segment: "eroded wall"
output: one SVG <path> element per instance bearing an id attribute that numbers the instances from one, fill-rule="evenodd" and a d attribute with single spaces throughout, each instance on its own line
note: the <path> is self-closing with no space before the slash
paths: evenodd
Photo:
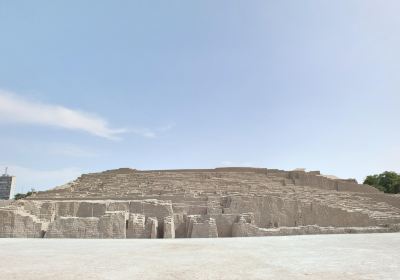
<path id="1" fill-rule="evenodd" d="M 172 202 L 158 200 L 110 201 L 18 201 L 10 208 L 0 208 L 0 237 L 35 237 L 58 238 L 192 238 L 213 237 L 258 236 L 264 234 L 288 234 L 287 228 L 293 228 L 293 232 L 302 232 L 298 228 L 304 230 L 303 226 L 314 226 L 324 228 L 376 227 L 387 228 L 386 225 L 400 223 L 400 218 L 390 220 L 375 216 L 375 212 L 355 211 L 313 201 L 287 200 L 274 196 L 232 196 L 219 198 L 210 196 L 208 200 L 199 201 L 195 212 L 192 207 L 185 206 L 182 200 L 180 207 L 173 206 Z"/>

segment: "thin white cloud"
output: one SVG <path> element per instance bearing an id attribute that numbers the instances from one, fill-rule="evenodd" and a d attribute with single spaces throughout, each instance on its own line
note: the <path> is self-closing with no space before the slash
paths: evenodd
<path id="1" fill-rule="evenodd" d="M 175 125 L 176 124 L 172 123 L 164 126 L 153 129 L 145 128 L 135 128 L 127 129 L 127 132 L 133 133 L 139 135 L 143 137 L 150 138 L 155 138 L 160 134 L 164 133 L 172 129 Z"/>
<path id="2" fill-rule="evenodd" d="M 33 124 L 44 125 L 63 128 L 67 129 L 84 131 L 97 136 L 115 140 L 115 139 L 119 139 L 119 134 L 127 132 L 126 129 L 115 129 L 110 127 L 106 120 L 98 116 L 89 113 L 67 108 L 62 106 L 42 103 L 25 99 L 12 93 L 0 90 L 0 122 Z"/>
<path id="3" fill-rule="evenodd" d="M 130 128 L 132 129 L 128 129 L 128 132 L 148 138 L 155 138 L 157 136 L 155 131 L 152 130 L 147 128 Z"/>

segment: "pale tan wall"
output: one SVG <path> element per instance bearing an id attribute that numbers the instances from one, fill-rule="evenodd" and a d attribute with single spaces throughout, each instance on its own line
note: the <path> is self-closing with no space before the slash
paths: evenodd
<path id="1" fill-rule="evenodd" d="M 99 218 L 95 217 L 61 217 L 50 223 L 44 238 L 100 238 L 99 227 Z"/>
<path id="2" fill-rule="evenodd" d="M 322 205 L 314 202 L 310 203 L 305 203 L 295 200 L 287 200 L 273 196 L 257 197 L 244 199 L 239 197 L 231 197 L 229 207 L 224 209 L 224 213 L 233 214 L 238 214 L 250 212 L 254 213 L 255 222 L 257 226 L 265 228 L 285 226 L 313 225 L 330 226 L 360 226 L 375 225 L 375 221 L 371 220 L 368 215 L 357 212 L 349 212 L 340 209 Z"/>
<path id="3" fill-rule="evenodd" d="M 126 238 L 126 233 L 125 212 L 108 212 L 100 218 L 96 217 L 61 217 L 50 223 L 47 231 L 45 235 L 46 238 Z"/>
<path id="4" fill-rule="evenodd" d="M 106 212 L 105 215 L 101 216 L 99 219 L 99 226 L 98 224 L 99 232 L 99 238 L 105 238 L 122 239 L 126 238 L 127 235 L 126 230 L 126 213 L 124 212 L 118 211 L 120 212 Z"/>
<path id="5" fill-rule="evenodd" d="M 0 237 L 3 238 L 38 238 L 42 236 L 42 223 L 35 221 L 35 217 L 29 215 L 21 214 L 16 211 L 9 210 L 5 209 L 0 209 Z"/>
<path id="6" fill-rule="evenodd" d="M 145 216 L 140 214 L 131 214 L 133 213 L 129 214 L 128 226 L 126 232 L 126 238 L 146 238 L 145 225 Z"/>
<path id="7" fill-rule="evenodd" d="M 175 229 L 174 218 L 171 216 L 169 216 L 164 218 L 164 229 L 163 238 L 175 238 Z"/>

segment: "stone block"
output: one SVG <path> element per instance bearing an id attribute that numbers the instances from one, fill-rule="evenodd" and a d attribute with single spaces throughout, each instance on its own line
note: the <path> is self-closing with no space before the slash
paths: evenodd
<path id="1" fill-rule="evenodd" d="M 218 237 L 218 232 L 216 224 L 215 219 L 208 217 L 203 217 L 199 215 L 191 215 L 189 216 L 188 217 L 188 231 L 187 236 L 190 238 L 207 238 Z"/>
<path id="2" fill-rule="evenodd" d="M 186 238 L 186 215 L 181 213 L 174 213 L 173 215 L 175 231 L 175 238 Z"/>
<path id="3" fill-rule="evenodd" d="M 42 237 L 46 225 L 38 220 L 36 217 L 26 212 L 20 210 L 4 209 L 0 209 L 0 238 L 38 238 Z"/>
<path id="4" fill-rule="evenodd" d="M 99 219 L 99 237 L 102 238 L 107 238 L 122 239 L 126 238 L 127 234 L 126 229 L 126 223 L 125 212 L 121 211 L 116 211 L 112 212 L 107 212 L 102 216 Z"/>
<path id="5" fill-rule="evenodd" d="M 55 218 L 60 217 L 75 217 L 77 214 L 79 203 L 78 201 L 56 201 L 55 204 L 55 209 L 56 213 L 55 214 Z"/>
<path id="6" fill-rule="evenodd" d="M 175 230 L 174 221 L 173 217 L 169 216 L 164 218 L 164 231 L 163 238 L 175 238 Z"/>
<path id="7" fill-rule="evenodd" d="M 163 201 L 154 199 L 149 199 L 147 200 L 135 201 L 131 201 L 130 204 L 130 213 L 139 213 L 144 215 L 147 217 L 154 217 L 158 218 L 159 221 L 163 221 L 164 218 L 173 214 L 172 206 L 171 202 L 167 201 Z"/>
<path id="8" fill-rule="evenodd" d="M 129 212 L 129 208 L 130 202 L 128 201 L 107 201 L 106 206 L 106 211 L 122 211 Z"/>
<path id="9" fill-rule="evenodd" d="M 76 215 L 78 217 L 99 217 L 105 214 L 106 210 L 106 203 L 104 202 L 95 202 L 83 201 L 78 204 L 78 207 Z"/>
<path id="10" fill-rule="evenodd" d="M 45 235 L 46 238 L 100 238 L 99 227 L 99 218 L 95 217 L 60 217 L 50 223 L 47 231 Z"/>
<path id="11" fill-rule="evenodd" d="M 156 217 L 149 217 L 146 219 L 145 226 L 145 232 L 146 238 L 150 238 L 153 239 L 158 238 L 158 221 Z"/>
<path id="12" fill-rule="evenodd" d="M 126 238 L 147 238 L 146 234 L 145 221 L 145 216 L 141 214 L 136 214 L 131 213 L 129 216 L 128 224 L 126 234 Z"/>

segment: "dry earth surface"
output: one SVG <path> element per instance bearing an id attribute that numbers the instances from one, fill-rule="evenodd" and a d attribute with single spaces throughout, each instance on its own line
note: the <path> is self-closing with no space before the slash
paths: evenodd
<path id="1" fill-rule="evenodd" d="M 52 279 L 62 280 L 73 279 L 220 279 L 346 279 L 399 279 L 400 271 L 400 233 L 387 233 L 384 234 L 320 235 L 235 238 L 197 239 L 156 239 L 114 240 L 94 239 L 90 240 L 74 239 L 0 239 L 0 250 L 2 259 L 0 263 L 1 279 L 47 280 Z"/>

